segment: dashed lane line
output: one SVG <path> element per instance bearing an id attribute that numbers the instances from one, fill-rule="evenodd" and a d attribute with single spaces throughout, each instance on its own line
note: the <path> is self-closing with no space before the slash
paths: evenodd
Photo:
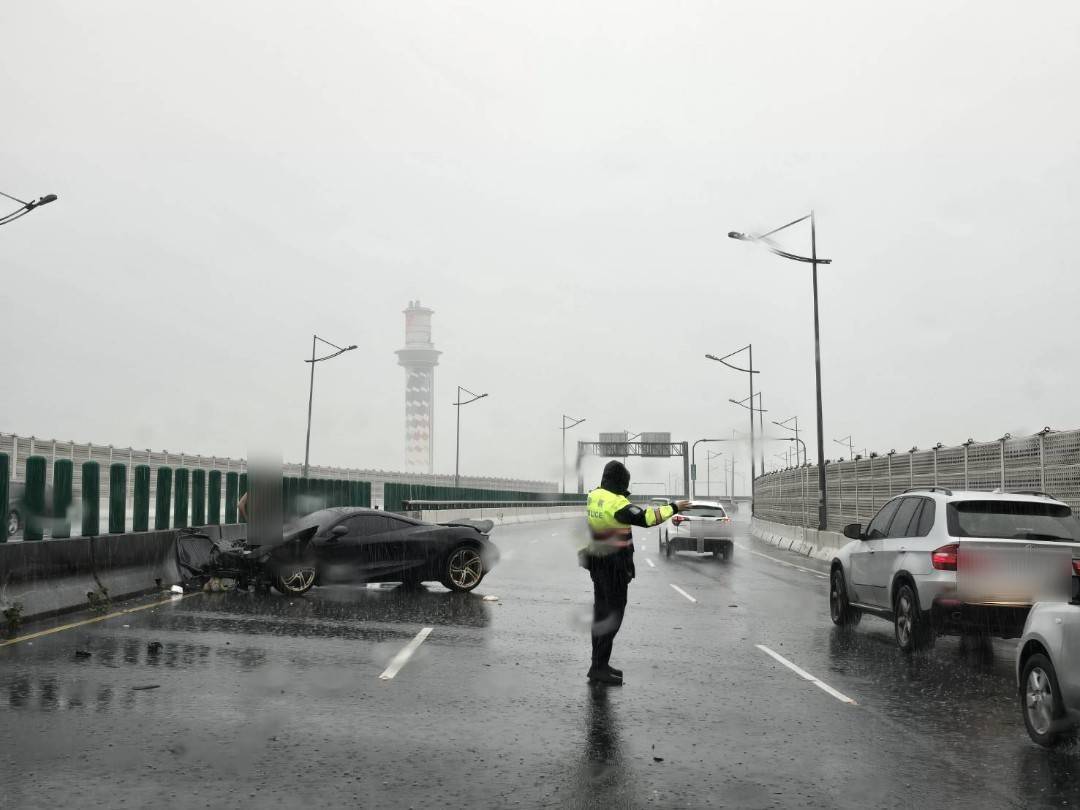
<path id="1" fill-rule="evenodd" d="M 852 705 L 858 705 L 856 701 L 840 692 L 799 667 L 784 657 L 762 644 L 756 644 L 755 646 L 801 677 L 817 686 L 828 694 L 840 701 Z"/>
<path id="2" fill-rule="evenodd" d="M 672 588 L 691 602 L 693 603 L 697 603 L 697 599 L 678 586 L 672 583 L 669 583 Z"/>
<path id="3" fill-rule="evenodd" d="M 756 556 L 767 559 L 775 563 L 808 573 L 823 579 L 828 579 L 827 575 L 819 571 L 794 564 L 770 555 L 759 552 L 739 543 L 735 543 L 736 547 Z"/>
<path id="4" fill-rule="evenodd" d="M 646 556 L 645 560 L 648 565 L 652 568 L 656 567 L 652 560 Z"/>
<path id="5" fill-rule="evenodd" d="M 387 667 L 379 676 L 379 680 L 392 680 L 410 659 L 416 650 L 431 633 L 434 628 L 426 627 L 419 631 L 415 637 L 400 651 L 396 654 Z"/>

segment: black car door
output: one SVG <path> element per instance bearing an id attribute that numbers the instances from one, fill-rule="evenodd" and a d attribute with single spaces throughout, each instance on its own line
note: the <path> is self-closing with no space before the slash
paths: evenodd
<path id="1" fill-rule="evenodd" d="M 388 531 L 384 538 L 384 544 L 389 572 L 400 572 L 424 566 L 431 556 L 430 531 L 425 531 L 424 524 L 417 524 L 395 516 L 387 516 Z"/>
<path id="2" fill-rule="evenodd" d="M 377 580 L 380 573 L 386 569 L 388 554 L 386 536 L 391 524 L 387 516 L 372 514 L 360 514 L 347 517 L 325 531 L 316 546 L 319 558 L 321 580 L 325 582 L 353 582 Z"/>

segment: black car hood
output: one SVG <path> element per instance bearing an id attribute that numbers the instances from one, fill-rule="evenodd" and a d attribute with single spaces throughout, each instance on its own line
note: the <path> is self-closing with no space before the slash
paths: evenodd
<path id="1" fill-rule="evenodd" d="M 318 531 L 319 525 L 313 525 L 300 528 L 285 527 L 281 541 L 251 547 L 252 552 L 258 559 L 274 551 L 294 544 L 299 549 L 303 549 Z"/>

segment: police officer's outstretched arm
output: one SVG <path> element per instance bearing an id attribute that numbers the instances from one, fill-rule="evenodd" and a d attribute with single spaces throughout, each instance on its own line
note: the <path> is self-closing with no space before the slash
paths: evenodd
<path id="1" fill-rule="evenodd" d="M 643 528 L 649 528 L 654 527 L 668 520 L 675 514 L 689 507 L 689 501 L 683 500 L 669 505 L 665 505 L 657 507 L 643 507 L 633 504 L 629 504 L 614 514 L 615 519 L 622 523 Z"/>

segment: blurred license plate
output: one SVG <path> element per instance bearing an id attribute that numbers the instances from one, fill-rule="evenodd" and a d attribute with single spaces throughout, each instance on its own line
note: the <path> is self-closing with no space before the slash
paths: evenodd
<path id="1" fill-rule="evenodd" d="M 1059 543 L 1012 541 L 961 541 L 959 545 L 957 569 L 957 582 L 958 594 L 965 603 L 1031 604 L 1037 601 L 1067 601 L 1071 598 L 1073 547 Z"/>

